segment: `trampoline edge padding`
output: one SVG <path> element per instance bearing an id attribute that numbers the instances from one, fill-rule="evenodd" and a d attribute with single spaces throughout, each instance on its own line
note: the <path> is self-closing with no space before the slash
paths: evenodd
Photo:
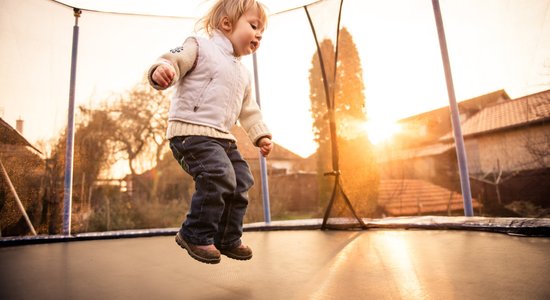
<path id="1" fill-rule="evenodd" d="M 168 235 L 175 235 L 177 231 L 177 228 L 164 228 L 162 229 L 151 229 L 129 230 L 112 231 L 100 232 L 80 233 L 72 235 L 48 235 L 26 236 L 22 236 L 6 237 L 0 238 L 0 247 L 31 244 L 52 243 L 63 242 L 78 241 L 93 240 L 110 239 L 131 238 L 148 237 Z"/>
<path id="2" fill-rule="evenodd" d="M 423 229 L 446 230 L 466 230 L 485 231 L 538 237 L 550 237 L 550 218 L 507 218 L 485 217 L 455 217 L 433 216 L 420 216 L 416 217 L 397 217 L 378 219 L 373 219 L 363 218 L 367 230 L 376 228 L 387 229 Z M 275 221 L 268 224 L 264 223 L 254 223 L 245 225 L 245 229 L 252 231 L 265 230 L 290 230 L 321 229 L 322 219 L 311 219 L 307 220 Z M 347 218 L 330 218 L 327 224 L 328 229 L 360 229 L 362 228 L 355 219 Z"/>
<path id="3" fill-rule="evenodd" d="M 454 217 L 432 216 L 420 216 L 418 217 L 397 217 L 378 219 L 362 218 L 367 229 L 404 229 L 461 230 L 484 231 L 534 237 L 550 237 L 550 218 L 507 218 L 485 217 Z M 80 233 L 68 236 L 64 235 L 46 235 L 6 237 L 0 238 L 0 247 L 33 244 L 77 241 L 107 239 L 131 238 L 174 235 L 179 228 L 152 229 L 127 230 L 100 232 Z M 316 230 L 321 229 L 323 219 L 303 219 L 297 220 L 273 221 L 269 223 L 261 222 L 244 224 L 244 231 L 303 230 Z M 330 218 L 327 223 L 327 229 L 343 230 L 350 229 L 358 230 L 362 228 L 355 219 L 341 218 Z"/>

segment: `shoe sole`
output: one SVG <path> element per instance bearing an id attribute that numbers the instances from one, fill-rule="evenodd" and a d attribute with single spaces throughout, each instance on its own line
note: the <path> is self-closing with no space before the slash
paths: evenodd
<path id="1" fill-rule="evenodd" d="M 220 252 L 221 254 L 226 256 L 232 259 L 244 261 L 246 260 L 250 260 L 252 258 L 252 254 L 248 256 L 242 256 L 236 255 L 230 252 L 226 252 L 222 250 Z"/>
<path id="2" fill-rule="evenodd" d="M 175 238 L 176 243 L 182 248 L 187 251 L 190 256 L 196 260 L 204 263 L 211 264 L 216 264 L 220 263 L 221 259 L 222 258 L 206 258 L 198 255 L 191 250 L 189 246 L 184 240 L 184 239 L 180 237 L 179 233 L 178 233 Z"/>

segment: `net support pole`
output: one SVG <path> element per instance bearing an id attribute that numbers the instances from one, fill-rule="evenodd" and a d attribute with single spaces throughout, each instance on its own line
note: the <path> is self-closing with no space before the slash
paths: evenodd
<path id="1" fill-rule="evenodd" d="M 264 214 L 264 219 L 267 224 L 271 223 L 270 202 L 269 195 L 269 191 L 267 171 L 267 167 L 266 158 L 259 152 L 259 156 L 261 179 L 261 185 L 262 195 Z M 257 64 L 257 57 L 255 52 L 253 55 L 254 83 L 255 81 L 255 93 L 257 104 L 261 107 L 259 87 L 258 69 Z"/>
<path id="2" fill-rule="evenodd" d="M 455 143 L 459 170 L 460 172 L 460 179 L 463 198 L 464 212 L 465 216 L 473 216 L 472 200 L 466 154 L 464 143 L 464 139 L 462 134 L 459 113 L 454 88 L 448 52 L 444 30 L 439 2 L 439 0 L 432 0 L 433 7 L 438 34 L 445 75 L 451 113 L 451 118 Z"/>
<path id="3" fill-rule="evenodd" d="M 34 227 L 33 226 L 20 199 L 15 188 L 12 183 L 6 170 L 0 158 L 0 166 L 5 179 L 9 186 L 15 198 L 17 205 L 33 235 L 37 235 L 37 234 Z"/>
<path id="4" fill-rule="evenodd" d="M 72 200 L 73 165 L 74 147 L 74 113 L 75 91 L 76 71 L 79 33 L 78 20 L 81 14 L 81 9 L 74 8 L 75 25 L 73 26 L 72 53 L 71 63 L 70 86 L 69 96 L 68 119 L 66 134 L 66 145 L 65 166 L 64 189 L 63 231 L 63 235 L 71 235 L 71 222 Z"/>

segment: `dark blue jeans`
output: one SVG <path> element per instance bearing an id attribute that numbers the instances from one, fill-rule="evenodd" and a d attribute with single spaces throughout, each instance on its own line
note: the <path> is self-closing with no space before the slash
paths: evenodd
<path id="1" fill-rule="evenodd" d="M 230 249 L 240 245 L 243 228 L 243 220 L 248 204 L 248 191 L 254 183 L 249 167 L 238 151 L 236 143 L 230 140 L 213 138 L 201 136 L 184 136 L 170 139 L 170 147 L 175 158 L 184 170 L 193 177 L 195 184 L 195 191 L 192 197 L 190 209 L 180 231 L 186 241 L 199 245 L 206 245 L 215 244 L 218 249 Z"/>

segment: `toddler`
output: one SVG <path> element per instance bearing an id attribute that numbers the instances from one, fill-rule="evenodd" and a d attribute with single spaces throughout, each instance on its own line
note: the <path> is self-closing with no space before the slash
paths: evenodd
<path id="1" fill-rule="evenodd" d="M 261 112 L 251 93 L 251 77 L 241 62 L 241 57 L 255 52 L 259 47 L 267 19 L 266 10 L 262 4 L 254 0 L 218 0 L 200 23 L 209 37 L 188 37 L 182 45 L 161 56 L 149 71 L 149 81 L 154 88 L 161 89 L 177 86 L 170 105 L 167 134 L 174 157 L 185 171 L 193 177 L 195 188 L 188 214 L 175 238 L 177 243 L 188 252 L 190 256 L 201 262 L 214 264 L 220 262 L 221 254 L 237 260 L 247 260 L 252 258 L 252 250 L 241 241 L 243 230 L 243 220 L 248 204 L 248 191 L 254 183 L 249 167 L 239 152 L 230 130 L 238 120 L 254 144 L 259 148 L 262 155 L 267 156 L 273 148 L 271 134 L 263 120 Z"/>

